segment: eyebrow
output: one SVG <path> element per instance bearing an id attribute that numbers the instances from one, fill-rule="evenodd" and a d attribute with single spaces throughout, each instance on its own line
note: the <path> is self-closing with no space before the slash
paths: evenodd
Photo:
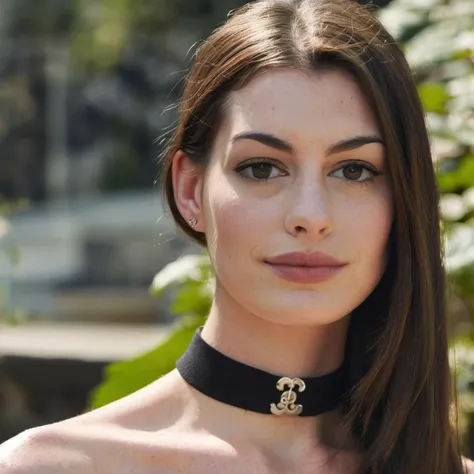
<path id="1" fill-rule="evenodd" d="M 328 147 L 325 152 L 325 156 L 327 157 L 334 154 L 356 149 L 369 144 L 376 143 L 383 145 L 385 145 L 383 139 L 376 135 L 360 135 L 345 139 L 337 142 Z M 294 147 L 287 141 L 270 134 L 261 132 L 243 132 L 234 136 L 231 141 L 234 142 L 245 139 L 253 140 L 280 151 L 290 153 L 294 153 Z"/>

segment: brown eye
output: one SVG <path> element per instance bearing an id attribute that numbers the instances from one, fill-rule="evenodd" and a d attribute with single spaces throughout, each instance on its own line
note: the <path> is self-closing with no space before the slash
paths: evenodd
<path id="1" fill-rule="evenodd" d="M 363 173 L 364 169 L 362 166 L 358 165 L 348 165 L 343 168 L 343 174 L 346 179 L 356 181 L 360 179 Z"/>
<path id="2" fill-rule="evenodd" d="M 257 162 L 244 163 L 235 170 L 242 176 L 250 180 L 259 181 L 264 181 L 276 178 L 285 175 L 286 173 L 280 169 L 277 165 L 272 162 L 264 161 L 255 161 Z"/>
<path id="3" fill-rule="evenodd" d="M 330 173 L 330 175 L 336 177 L 345 181 L 350 184 L 365 184 L 371 181 L 374 181 L 376 176 L 380 176 L 382 173 L 377 170 L 374 166 L 366 162 L 350 162 L 345 164 L 338 169 Z"/>
<path id="4" fill-rule="evenodd" d="M 274 165 L 267 163 L 261 163 L 257 164 L 251 165 L 252 174 L 255 179 L 270 179 L 273 166 Z"/>

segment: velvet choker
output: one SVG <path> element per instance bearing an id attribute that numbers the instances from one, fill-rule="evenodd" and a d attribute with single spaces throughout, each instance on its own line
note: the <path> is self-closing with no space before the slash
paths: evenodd
<path id="1" fill-rule="evenodd" d="M 205 342 L 201 336 L 201 328 L 195 334 L 189 346 L 176 365 L 179 372 L 186 382 L 200 392 L 213 399 L 242 409 L 265 414 L 301 416 L 315 416 L 336 409 L 341 403 L 347 391 L 347 372 L 344 364 L 333 372 L 317 377 L 304 377 L 278 376 L 247 365 L 226 356 Z"/>

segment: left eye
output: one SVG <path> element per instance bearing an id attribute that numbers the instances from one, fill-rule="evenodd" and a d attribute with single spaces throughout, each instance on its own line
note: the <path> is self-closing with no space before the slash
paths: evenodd
<path id="1" fill-rule="evenodd" d="M 373 177 L 374 172 L 367 167 L 363 165 L 359 164 L 349 164 L 344 166 L 332 173 L 332 175 L 350 181 L 360 182 L 365 181 Z M 340 172 L 340 175 L 335 174 Z"/>
<path id="2" fill-rule="evenodd" d="M 252 163 L 242 167 L 238 170 L 241 175 L 249 179 L 258 180 L 266 180 L 275 178 L 282 175 L 282 171 L 273 164 L 265 162 L 261 162 L 259 163 Z"/>

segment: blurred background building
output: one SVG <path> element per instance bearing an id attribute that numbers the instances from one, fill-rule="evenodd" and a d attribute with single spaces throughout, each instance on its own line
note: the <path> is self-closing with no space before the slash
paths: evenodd
<path id="1" fill-rule="evenodd" d="M 26 199 L 30 207 L 13 215 L 10 238 L 22 255 L 13 271 L 4 259 L 0 263 L 0 278 L 13 280 L 8 304 L 22 307 L 34 318 L 150 322 L 164 317 L 147 297 L 147 287 L 158 269 L 185 251 L 187 244 L 176 235 L 162 208 L 159 184 L 154 184 L 159 168 L 157 158 L 161 150 L 161 138 L 171 127 L 175 116 L 172 106 L 179 97 L 181 81 L 189 64 L 191 46 L 213 29 L 238 2 L 217 0 L 133 2 L 120 0 L 104 1 L 0 0 L 0 193 L 5 200 Z"/>
<path id="2" fill-rule="evenodd" d="M 28 427 L 75 415 L 85 409 L 87 393 L 100 381 L 103 367 L 108 363 L 136 355 L 155 346 L 164 335 L 169 321 L 169 298 L 154 299 L 147 292 L 155 274 L 168 263 L 197 248 L 178 235 L 163 208 L 160 185 L 156 180 L 160 170 L 158 157 L 163 148 L 162 139 L 170 130 L 176 117 L 173 105 L 179 97 L 182 81 L 192 57 L 192 47 L 226 18 L 227 12 L 243 3 L 236 0 L 78 0 L 0 0 L 0 217 L 0 308 L 3 324 L 0 341 L 0 442 Z M 19 318 L 22 324 L 11 325 Z"/>

